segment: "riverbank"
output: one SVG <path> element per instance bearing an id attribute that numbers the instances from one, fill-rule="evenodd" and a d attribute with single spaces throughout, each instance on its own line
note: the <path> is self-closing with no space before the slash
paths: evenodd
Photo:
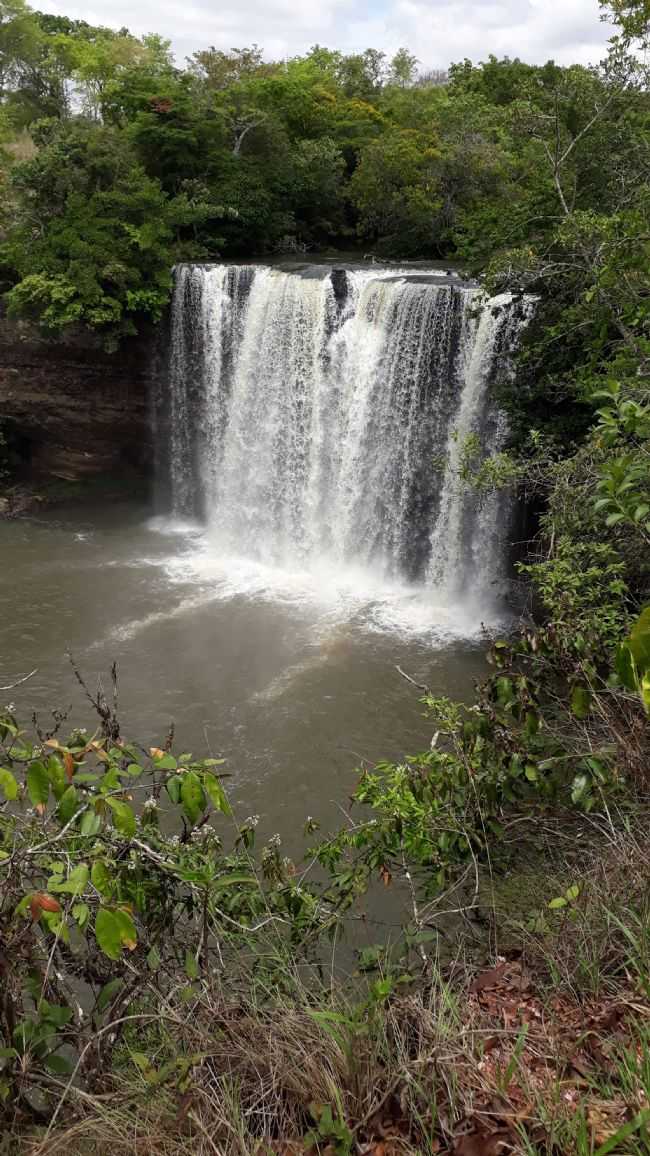
<path id="1" fill-rule="evenodd" d="M 388 1156 L 435 1153 L 447 1156 L 503 1156 L 507 1153 L 573 1156 L 647 1153 L 650 1085 L 650 923 L 647 900 L 650 871 L 644 850 L 645 824 L 639 814 L 633 832 L 596 821 L 583 862 L 578 894 L 558 905 L 571 890 L 577 860 L 563 851 L 571 825 L 549 825 L 544 877 L 538 863 L 533 873 L 483 879 L 481 911 L 495 949 L 479 966 L 471 937 L 458 935 L 453 961 L 442 968 L 433 955 L 419 974 L 399 977 L 385 965 L 333 982 L 316 969 L 289 968 L 273 987 L 255 981 L 255 966 L 247 973 L 222 970 L 171 990 L 161 975 L 152 974 L 138 1003 L 130 1008 L 112 1067 L 93 1089 L 52 1077 L 62 1107 L 53 1127 L 11 1131 L 0 1152 L 36 1156 L 99 1156 L 109 1150 L 117 1156 L 201 1156 L 217 1152 L 225 1156 L 301 1156 L 305 1154 Z"/>

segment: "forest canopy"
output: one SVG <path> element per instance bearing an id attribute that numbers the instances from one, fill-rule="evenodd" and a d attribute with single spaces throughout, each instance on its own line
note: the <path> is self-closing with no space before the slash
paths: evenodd
<path id="1" fill-rule="evenodd" d="M 515 250 L 516 275 L 533 254 L 547 254 L 564 216 L 591 234 L 617 213 L 644 212 L 647 153 L 639 138 L 647 129 L 648 105 L 638 57 L 630 47 L 639 30 L 641 5 L 621 8 L 626 22 L 604 66 L 533 66 L 516 59 L 455 63 L 445 72 L 418 71 L 418 60 L 403 48 L 391 59 L 375 49 L 349 55 L 316 45 L 304 56 L 273 63 L 257 45 L 225 51 L 208 46 L 178 66 L 167 41 L 30 10 L 23 0 L 0 0 L 0 130 L 2 197 L 0 216 L 0 283 L 11 311 L 36 314 L 52 330 L 79 321 L 117 335 L 134 331 L 139 317 L 159 318 L 170 291 L 171 267 L 178 260 L 205 260 L 329 248 L 368 251 L 380 257 L 456 259 L 474 271 L 502 252 Z"/>

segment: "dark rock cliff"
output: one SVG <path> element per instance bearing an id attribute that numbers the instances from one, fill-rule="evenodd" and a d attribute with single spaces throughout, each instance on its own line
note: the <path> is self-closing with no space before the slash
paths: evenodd
<path id="1" fill-rule="evenodd" d="M 84 330 L 72 330 L 59 337 L 46 336 L 33 324 L 8 318 L 0 311 L 0 422 L 14 453 L 19 456 L 25 476 L 61 478 L 75 480 L 125 469 L 144 474 L 152 472 L 153 450 L 149 417 L 151 392 L 156 378 L 158 340 L 153 330 L 125 342 L 115 354 L 106 353 L 98 336 Z"/>

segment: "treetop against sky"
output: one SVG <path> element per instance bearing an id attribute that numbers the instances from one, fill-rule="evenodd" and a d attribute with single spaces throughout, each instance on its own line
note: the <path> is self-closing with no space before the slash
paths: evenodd
<path id="1" fill-rule="evenodd" d="M 171 39 L 178 59 L 212 44 L 223 50 L 257 41 L 272 60 L 303 52 L 317 42 L 349 52 L 363 51 L 369 44 L 390 54 L 403 44 L 418 56 L 423 68 L 443 68 L 453 61 L 486 59 L 489 54 L 517 56 L 537 64 L 551 58 L 562 64 L 598 62 L 604 55 L 610 29 L 600 22 L 594 0 L 225 0 L 217 5 L 211 0 L 167 0 L 162 4 L 145 0 L 42 0 L 41 10 L 118 28 L 126 24 L 136 36 L 155 31 Z"/>

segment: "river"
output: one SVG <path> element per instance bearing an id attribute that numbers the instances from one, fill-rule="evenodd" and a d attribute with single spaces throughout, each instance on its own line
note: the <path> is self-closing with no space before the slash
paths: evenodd
<path id="1" fill-rule="evenodd" d="M 119 504 L 55 509 L 35 518 L 0 522 L 0 546 L 4 563 L 0 581 L 0 685 L 37 669 L 35 676 L 5 695 L 26 722 L 34 709 L 47 724 L 52 709 L 70 709 L 70 723 L 94 726 L 93 717 L 66 657 L 68 647 L 92 689 L 117 660 L 123 732 L 146 746 L 161 743 L 172 719 L 176 728 L 175 750 L 226 758 L 230 793 L 240 815 L 259 814 L 261 830 L 280 833 L 295 852 L 306 815 L 313 815 L 327 827 L 339 821 L 358 768 L 427 748 L 433 728 L 423 717 L 418 692 L 397 673 L 397 665 L 437 693 L 466 698 L 485 668 L 479 617 L 437 603 L 433 590 L 392 583 L 353 570 L 291 571 L 222 555 L 204 529 L 154 517 L 147 507 Z"/>

